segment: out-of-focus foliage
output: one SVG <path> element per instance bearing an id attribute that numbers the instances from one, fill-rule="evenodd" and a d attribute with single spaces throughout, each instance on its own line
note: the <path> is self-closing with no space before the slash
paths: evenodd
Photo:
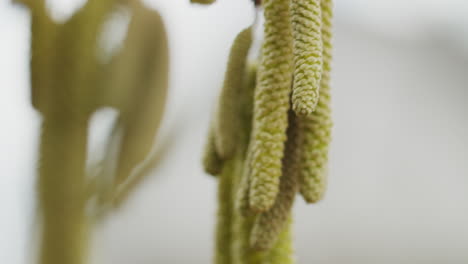
<path id="1" fill-rule="evenodd" d="M 54 21 L 49 15 L 43 0 L 20 0 L 31 12 L 31 90 L 33 107 L 42 114 L 38 178 L 38 199 L 41 224 L 41 236 L 38 254 L 39 264 L 86 264 L 88 235 L 95 215 L 101 216 L 107 209 L 120 204 L 127 195 L 148 172 L 147 168 L 159 160 L 161 153 L 152 154 L 154 140 L 163 116 L 168 84 L 168 45 L 164 24 L 160 15 L 136 0 L 90 0 L 67 21 L 60 23 Z M 112 107 L 120 113 L 109 137 L 108 146 L 103 160 L 91 162 L 95 165 L 90 171 L 86 169 L 89 121 L 92 114 L 101 107 Z M 98 56 L 103 53 L 98 44 L 105 24 L 112 14 L 122 9 L 128 10 L 131 15 L 127 35 L 121 46 L 109 60 L 104 61 Z M 91 200 L 97 201 L 90 215 L 86 210 Z M 141 165 L 144 169 L 134 170 Z"/>
<path id="2" fill-rule="evenodd" d="M 217 0 L 190 0 L 191 3 L 204 4 L 206 5 L 214 3 Z"/>

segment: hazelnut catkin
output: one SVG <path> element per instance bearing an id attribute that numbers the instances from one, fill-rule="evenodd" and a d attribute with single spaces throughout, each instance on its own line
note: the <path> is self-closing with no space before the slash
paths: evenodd
<path id="1" fill-rule="evenodd" d="M 305 117 L 300 117 L 300 124 L 304 132 L 305 137 L 303 146 L 300 179 L 300 192 L 307 203 L 314 203 L 319 201 L 323 198 L 326 189 L 328 168 L 327 170 L 329 146 L 331 139 L 332 120 L 330 102 L 330 77 L 332 53 L 332 45 L 331 41 L 332 31 L 332 0 L 321 0 L 322 20 L 323 60 L 323 72 L 320 84 L 320 96 L 316 111 L 309 116 Z"/>
<path id="2" fill-rule="evenodd" d="M 291 211 L 298 188 L 298 179 L 299 167 L 301 160 L 300 152 L 303 138 L 303 133 L 297 125 L 296 116 L 290 112 L 290 116 L 288 131 L 287 135 L 288 137 L 285 150 L 287 154 L 283 157 L 283 173 L 280 179 L 280 190 L 273 206 L 267 211 L 260 214 L 257 218 L 253 227 L 251 238 L 251 244 L 254 249 L 265 250 L 270 249 L 286 226 L 291 215 Z"/>
<path id="3" fill-rule="evenodd" d="M 228 159 L 233 155 L 239 140 L 239 131 L 241 119 L 238 109 L 240 106 L 239 102 L 242 91 L 242 87 L 244 84 L 244 76 L 248 54 L 252 43 L 252 28 L 248 27 L 239 33 L 235 39 L 230 51 L 223 87 L 220 95 L 216 121 L 215 124 L 215 145 L 218 153 L 222 159 Z"/>
<path id="4" fill-rule="evenodd" d="M 289 98 L 291 89 L 292 69 L 292 41 L 289 11 L 290 5 L 289 0 L 267 0 L 263 2 L 265 19 L 264 30 L 264 37 L 257 77 L 257 85 L 254 98 L 254 113 L 253 128 L 247 161 L 250 168 L 250 190 L 249 199 L 251 211 L 262 212 L 272 207 L 279 190 L 279 179 L 281 175 L 282 159 L 284 155 L 284 145 L 286 138 L 288 111 L 290 107 Z"/>
<path id="5" fill-rule="evenodd" d="M 319 99 L 319 95 L 320 81 L 322 73 L 322 54 L 321 17 L 320 0 L 291 0 L 291 17 L 293 41 L 294 65 L 294 77 L 292 97 L 293 110 L 299 115 L 310 115 L 315 109 Z"/>

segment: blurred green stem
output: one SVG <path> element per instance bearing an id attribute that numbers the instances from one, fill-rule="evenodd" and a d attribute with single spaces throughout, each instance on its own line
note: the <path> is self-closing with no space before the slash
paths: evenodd
<path id="1" fill-rule="evenodd" d="M 42 238 L 40 243 L 39 258 L 41 264 L 83 264 L 87 254 L 86 244 L 88 237 L 87 218 L 85 214 L 85 201 L 84 197 L 85 183 L 85 169 L 87 141 L 87 118 L 74 119 L 62 114 L 58 116 L 46 115 L 43 121 L 40 148 L 39 182 L 38 183 L 40 204 L 42 215 Z"/>

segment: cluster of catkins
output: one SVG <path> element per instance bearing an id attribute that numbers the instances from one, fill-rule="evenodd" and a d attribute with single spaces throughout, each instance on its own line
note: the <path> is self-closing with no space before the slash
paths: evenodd
<path id="1" fill-rule="evenodd" d="M 265 18 L 263 42 L 258 64 L 248 62 L 249 52 L 253 37 L 252 27 L 245 29 L 237 36 L 231 49 L 224 83 L 216 115 L 213 119 L 203 160 L 205 170 L 210 174 L 219 176 L 219 205 L 217 235 L 217 246 L 215 262 L 221 264 L 293 263 L 290 228 L 291 220 L 291 210 L 297 191 L 309 203 L 314 203 L 322 199 L 326 185 L 328 152 L 332 124 L 330 108 L 330 84 L 332 0 L 263 0 L 262 4 Z"/>

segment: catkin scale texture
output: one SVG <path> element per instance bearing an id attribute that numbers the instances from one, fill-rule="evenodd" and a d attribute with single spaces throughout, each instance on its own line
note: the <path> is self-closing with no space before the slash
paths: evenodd
<path id="1" fill-rule="evenodd" d="M 246 86 L 249 90 L 243 98 L 244 98 L 242 105 L 243 112 L 244 114 L 242 118 L 243 122 L 242 122 L 247 129 L 246 130 L 250 133 L 252 125 L 253 107 L 253 96 L 256 85 L 257 70 L 258 66 L 256 63 L 249 65 L 246 77 L 244 81 Z M 243 167 L 242 174 L 238 189 L 236 195 L 236 209 L 244 216 L 251 215 L 251 212 L 249 202 L 250 178 L 250 167 L 248 162 L 244 162 Z M 251 153 L 248 149 L 247 151 L 247 156 Z M 248 156 L 245 160 L 250 160 Z"/>
<path id="2" fill-rule="evenodd" d="M 321 17 L 320 0 L 291 0 L 291 17 L 293 41 L 294 65 L 294 77 L 292 99 L 294 112 L 299 115 L 309 115 L 314 111 L 319 99 L 320 80 L 322 73 L 322 51 L 321 28 Z"/>
<path id="3" fill-rule="evenodd" d="M 292 57 L 292 40 L 289 13 L 289 0 L 266 0 L 264 4 L 265 23 L 264 28 L 264 41 L 262 49 L 261 61 L 257 76 L 257 85 L 254 98 L 254 112 L 253 131 L 251 137 L 251 146 L 249 146 L 248 162 L 250 169 L 250 192 L 249 196 L 250 208 L 254 211 L 260 212 L 268 210 L 273 204 L 279 189 L 279 179 L 281 175 L 282 160 L 284 153 L 284 144 L 286 139 L 287 117 L 290 106 L 289 99 L 291 87 Z"/>
<path id="4" fill-rule="evenodd" d="M 287 225 L 291 215 L 291 211 L 298 188 L 298 179 L 299 165 L 301 161 L 300 151 L 303 138 L 303 134 L 297 125 L 295 114 L 291 113 L 288 130 L 288 137 L 286 145 L 286 154 L 283 159 L 283 174 L 280 179 L 280 191 L 273 206 L 267 211 L 260 214 L 257 218 L 253 227 L 251 238 L 251 244 L 253 248 L 261 250 L 266 250 L 271 248 L 277 240 L 280 233 L 284 230 Z"/>
<path id="5" fill-rule="evenodd" d="M 321 87 L 321 92 L 316 111 L 309 116 L 305 117 L 300 117 L 300 123 L 305 135 L 302 154 L 302 159 L 300 177 L 301 186 L 300 191 L 305 200 L 310 203 L 314 203 L 322 199 L 325 192 L 327 180 L 327 169 L 329 146 L 331 139 L 331 134 L 332 124 L 330 102 L 330 77 L 332 53 L 332 45 L 331 40 L 332 32 L 332 0 L 322 0 L 321 4 L 322 16 L 322 23 L 323 57 L 323 75 L 320 83 Z"/>

